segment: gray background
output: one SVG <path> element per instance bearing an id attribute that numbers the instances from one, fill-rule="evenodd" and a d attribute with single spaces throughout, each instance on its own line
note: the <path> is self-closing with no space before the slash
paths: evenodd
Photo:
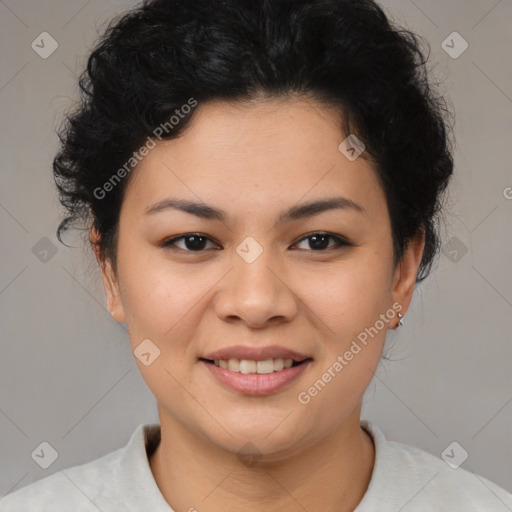
<path id="1" fill-rule="evenodd" d="M 0 82 L 1 127 L 0 222 L 1 231 L 0 272 L 1 348 L 0 371 L 0 496 L 67 467 L 92 460 L 125 444 L 138 423 L 158 421 L 155 400 L 138 373 L 123 324 L 117 324 L 106 311 L 104 294 L 96 264 L 77 236 L 65 238 L 76 247 L 69 250 L 55 239 L 55 230 L 61 214 L 52 178 L 51 161 L 57 147 L 55 130 L 76 95 L 76 74 L 106 20 L 135 3 L 130 1 L 60 0 L 37 2 L 26 0 L 0 0 L 1 77 Z M 510 162 L 512 106 L 511 26 L 512 2 L 505 0 L 452 1 L 436 0 L 394 0 L 383 3 L 397 21 L 422 34 L 431 44 L 433 69 L 456 110 L 456 167 L 443 234 L 444 250 L 434 274 L 417 289 L 403 329 L 388 333 L 393 361 L 383 361 L 366 394 L 363 416 L 377 423 L 389 438 L 417 446 L 438 456 L 455 440 L 470 454 L 462 467 L 482 475 L 512 492 L 512 382 L 509 366 L 512 354 L 512 228 L 512 175 Z M 39 468 L 30 455 L 45 440 L 58 451 L 58 459 L 47 469 Z M 33 50 L 30 43 L 46 30 L 58 43 L 58 49 L 45 60 Z M 455 30 L 470 44 L 464 54 L 452 59 L 440 45 Z"/>

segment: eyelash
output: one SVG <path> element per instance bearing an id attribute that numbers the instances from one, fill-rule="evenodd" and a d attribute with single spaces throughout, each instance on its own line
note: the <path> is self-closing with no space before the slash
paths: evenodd
<path id="1" fill-rule="evenodd" d="M 336 241 L 334 246 L 323 249 L 314 250 L 313 248 L 308 251 L 321 253 L 322 252 L 326 252 L 344 247 L 353 247 L 356 245 L 349 242 L 345 239 L 327 232 L 320 231 L 311 233 L 301 238 L 295 245 L 315 236 L 318 235 L 324 236 Z M 161 244 L 163 248 L 166 248 L 172 250 L 177 250 L 189 253 L 201 253 L 206 251 L 208 249 L 203 249 L 195 251 L 181 248 L 176 246 L 175 243 L 179 240 L 190 238 L 195 236 L 205 238 L 209 241 L 214 241 L 203 233 L 188 233 L 186 234 L 166 240 Z"/>

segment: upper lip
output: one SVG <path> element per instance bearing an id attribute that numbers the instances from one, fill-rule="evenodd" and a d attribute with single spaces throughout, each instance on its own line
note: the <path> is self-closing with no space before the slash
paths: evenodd
<path id="1" fill-rule="evenodd" d="M 300 362 L 310 357 L 296 351 L 275 345 L 263 347 L 256 347 L 237 345 L 239 346 L 227 347 L 209 353 L 203 357 L 203 359 L 216 360 L 242 359 L 249 360 L 254 360 L 258 361 L 263 360 L 279 358 L 286 359 L 291 359 L 297 362 Z"/>

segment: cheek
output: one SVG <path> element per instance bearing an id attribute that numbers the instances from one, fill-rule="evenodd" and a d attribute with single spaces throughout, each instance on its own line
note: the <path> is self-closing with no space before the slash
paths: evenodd
<path id="1" fill-rule="evenodd" d="M 321 382 L 316 387 L 321 389 L 322 397 L 315 401 L 317 406 L 323 405 L 324 414 L 340 419 L 343 414 L 356 405 L 371 380 L 380 360 L 387 330 L 391 324 L 381 320 L 381 316 L 391 309 L 389 281 L 390 268 L 386 259 L 374 251 L 365 258 L 361 257 L 336 268 L 325 282 L 320 282 L 311 303 L 315 313 L 321 320 L 320 324 L 322 331 L 318 346 L 322 348 L 321 360 L 311 385 L 319 379 L 328 382 L 323 389 Z"/>
<path id="2" fill-rule="evenodd" d="M 378 257 L 348 261 L 329 272 L 324 273 L 322 278 L 317 275 L 314 281 L 316 285 L 305 291 L 305 296 L 309 297 L 309 305 L 330 329 L 325 330 L 333 337 L 344 339 L 348 336 L 354 336 L 362 329 L 374 324 L 380 314 L 385 312 L 390 306 L 391 291 L 389 274 L 391 271 L 385 259 L 377 255 Z"/>
<path id="3" fill-rule="evenodd" d="M 207 277 L 199 279 L 192 279 L 188 276 L 172 270 L 169 264 L 164 265 L 154 258 L 151 265 L 148 260 L 136 262 L 132 257 L 129 264 L 125 259 L 123 283 L 123 304 L 125 308 L 127 325 L 131 347 L 134 352 L 136 364 L 145 382 L 160 402 L 169 401 L 171 396 L 175 402 L 182 395 L 183 387 L 188 389 L 192 384 L 192 376 L 184 369 L 189 368 L 191 359 L 191 350 L 195 347 L 190 343 L 198 326 L 197 315 L 201 308 L 201 299 L 209 288 Z M 147 339 L 151 340 L 158 349 L 149 344 L 143 352 L 158 353 L 154 360 L 146 366 L 137 356 L 137 352 L 142 353 L 142 342 Z"/>
<path id="4" fill-rule="evenodd" d="M 192 311 L 194 306 L 207 288 L 204 284 L 204 280 L 191 279 L 182 273 L 176 271 L 157 251 L 147 254 L 130 246 L 125 248 L 124 257 L 119 263 L 122 286 L 121 291 L 127 326 L 134 345 L 140 339 L 148 338 L 153 339 L 163 348 L 169 344 L 169 340 L 177 340 L 176 334 L 185 323 L 183 319 Z"/>
<path id="5" fill-rule="evenodd" d="M 318 339 L 318 345 L 323 350 L 314 374 L 303 391 L 302 400 L 308 400 L 312 418 L 324 418 L 324 425 L 333 425 L 343 421 L 352 410 L 357 407 L 379 363 L 387 330 L 391 324 L 381 320 L 381 315 L 391 311 L 391 306 L 386 288 L 389 278 L 383 271 L 367 268 L 359 274 L 347 268 L 346 272 L 339 272 L 339 277 L 330 281 L 329 285 L 321 286 L 314 300 L 316 304 L 315 314 L 322 320 L 322 334 Z"/>

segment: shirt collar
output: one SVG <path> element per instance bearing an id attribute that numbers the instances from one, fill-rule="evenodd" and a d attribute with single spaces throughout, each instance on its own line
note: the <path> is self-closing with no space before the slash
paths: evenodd
<path id="1" fill-rule="evenodd" d="M 126 487 L 123 491 L 126 497 L 126 501 L 131 512 L 146 512 L 150 510 L 154 512 L 173 512 L 173 510 L 165 500 L 159 489 L 153 476 L 149 462 L 149 458 L 161 441 L 160 423 L 150 423 L 148 424 L 140 424 L 133 433 L 121 457 L 120 464 L 121 481 Z M 372 474 L 366 493 L 354 512 L 363 512 L 372 497 L 379 494 L 382 480 L 378 477 L 382 472 L 382 466 L 385 460 L 385 452 L 387 448 L 387 442 L 383 432 L 374 423 L 363 419 L 359 422 L 363 429 L 368 432 L 373 441 L 375 449 L 375 456 Z"/>
<path id="2" fill-rule="evenodd" d="M 151 423 L 138 425 L 132 435 L 121 456 L 119 470 L 121 483 L 126 488 L 122 489 L 126 501 L 125 505 L 129 508 L 130 512 L 146 512 L 150 510 L 154 512 L 173 512 L 173 510 L 165 500 L 153 476 L 149 462 L 149 456 L 156 448 L 160 440 L 160 423 Z"/>

